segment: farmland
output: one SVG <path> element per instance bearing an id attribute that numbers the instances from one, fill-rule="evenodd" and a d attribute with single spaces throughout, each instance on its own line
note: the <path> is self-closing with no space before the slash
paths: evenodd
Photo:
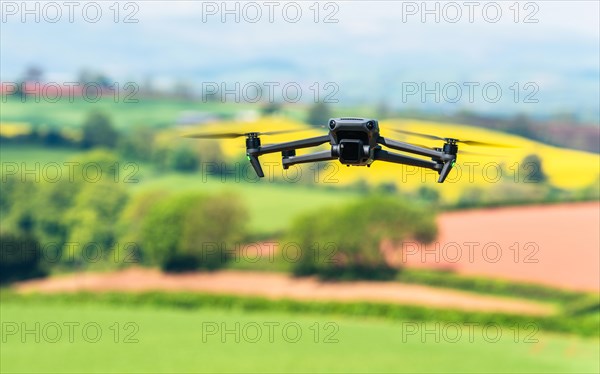
<path id="1" fill-rule="evenodd" d="M 208 2 L 155 0 L 142 2 L 54 3 L 2 2 L 0 105 L 0 374 L 157 373 L 271 374 L 276 373 L 563 374 L 600 373 L 600 114 L 598 82 L 598 2 L 501 2 L 488 4 L 404 2 Z M 368 133 L 339 123 L 361 121 Z"/>
<path id="2" fill-rule="evenodd" d="M 67 323 L 79 323 L 81 327 L 93 322 L 103 333 L 96 343 L 89 342 L 90 336 L 82 336 L 82 330 L 74 330 L 73 342 L 69 342 L 67 331 L 54 343 L 55 335 L 42 335 L 38 344 L 33 333 L 23 339 L 19 334 L 5 335 L 1 354 L 2 372 L 79 372 L 93 370 L 99 372 L 283 372 L 437 372 L 441 366 L 448 372 L 547 372 L 584 373 L 598 371 L 598 339 L 570 337 L 528 330 L 516 335 L 514 330 L 502 329 L 502 336 L 496 341 L 495 333 L 489 335 L 478 327 L 470 332 L 467 328 L 447 330 L 434 323 L 425 325 L 402 321 L 388 321 L 371 318 L 354 318 L 331 315 L 301 315 L 273 312 L 243 312 L 238 310 L 202 309 L 189 311 L 166 308 L 114 306 L 88 304 L 22 304 L 16 300 L 1 305 L 3 323 L 10 322 L 32 328 L 37 321 L 42 326 L 63 325 Z M 237 325 L 240 332 L 237 341 L 235 333 L 222 334 L 221 327 L 235 331 Z M 270 324 L 275 326 L 270 340 L 266 326 Z M 421 327 L 439 332 L 422 335 Z M 207 324 L 220 330 L 208 335 Z M 293 325 L 295 330 L 283 333 L 285 325 Z M 262 335 L 257 340 L 255 335 L 256 325 Z M 408 326 L 420 329 L 413 333 Z"/>
<path id="3" fill-rule="evenodd" d="M 597 203 L 439 213 L 437 243 L 500 242 L 504 251 L 502 262 L 406 261 L 397 278 L 387 282 L 326 283 L 312 278 L 290 278 L 291 263 L 230 262 L 223 271 L 177 275 L 163 274 L 156 269 L 122 268 L 114 266 L 52 269 L 50 278 L 14 287 L 20 291 L 59 292 L 25 302 L 20 296 L 4 298 L 1 307 L 3 328 L 0 370 L 4 372 L 264 372 L 439 372 L 441 367 L 450 372 L 598 372 L 598 339 L 593 334 L 596 299 L 580 291 L 595 291 L 597 250 Z M 458 166 L 443 185 L 435 184 L 435 173 L 378 162 L 370 168 L 347 168 L 334 162 L 318 167 L 307 165 L 282 172 L 278 154 L 261 157 L 267 176 L 258 182 L 246 165 L 242 141 L 226 140 L 216 142 L 221 158 L 233 172 L 216 173 L 201 151 L 211 143 L 181 138 L 182 134 L 199 131 L 234 131 L 298 129 L 300 133 L 265 137 L 264 142 L 278 142 L 323 134 L 323 130 L 306 125 L 299 107 L 285 108 L 283 113 L 243 120 L 237 114 L 257 107 L 154 100 L 128 106 L 104 101 L 95 106 L 89 103 L 57 104 L 8 103 L 2 113 L 2 135 L 9 137 L 55 126 L 76 139 L 89 110 L 107 110 L 120 138 L 130 135 L 136 127 L 152 128 L 153 151 L 186 147 L 201 156 L 198 169 L 183 171 L 162 164 L 154 157 L 128 160 L 121 148 L 85 150 L 74 143 L 69 146 L 43 146 L 39 143 L 4 144 L 0 150 L 3 168 L 16 165 L 26 171 L 56 163 L 88 161 L 101 154 L 125 164 L 136 164 L 132 181 L 109 185 L 126 191 L 126 207 L 157 191 L 160 196 L 196 192 L 212 195 L 227 191 L 240 198 L 248 213 L 243 243 L 286 239 L 297 216 L 310 212 L 324 215 L 368 195 L 387 193 L 394 199 L 415 199 L 423 185 L 438 194 L 443 204 L 427 213 L 453 206 L 472 190 L 479 190 L 477 196 L 523 197 L 525 204 L 556 188 L 574 194 L 597 185 L 597 155 L 553 147 L 512 135 L 461 125 L 402 119 L 380 121 L 382 135 L 389 136 L 392 128 L 514 145 L 510 148 L 484 149 L 466 146 L 460 150 L 489 153 L 494 156 L 459 155 Z M 279 334 L 272 340 L 236 341 L 235 335 L 206 334 L 202 326 L 263 326 L 272 322 L 281 325 L 296 323 L 303 335 L 296 343 Z M 79 335 L 73 343 L 63 338 L 52 343 L 43 332 L 39 344 L 32 335 L 13 334 L 12 329 L 37 325 L 46 326 L 95 323 L 102 328 L 103 338 L 94 344 Z M 174 125 L 181 114 L 192 109 L 220 114 L 221 122 L 183 126 Z M 527 183 L 531 170 L 520 165 L 528 155 L 538 155 L 547 180 L 541 183 Z M 539 264 L 513 260 L 515 240 L 523 251 L 531 241 L 539 245 Z M 499 322 L 502 334 L 497 341 L 488 338 L 481 325 L 472 330 L 461 323 L 475 319 L 484 323 Z M 106 227 L 119 235 L 130 216 L 121 213 L 106 221 Z M 532 330 L 511 330 L 510 323 L 527 319 L 540 322 Z M 448 339 L 448 321 L 459 321 L 459 340 Z M 69 231 L 86 226 L 73 208 Z M 432 146 L 440 144 L 400 134 L 397 139 Z M 407 327 L 438 331 L 440 335 L 407 334 Z M 100 299 L 111 298 L 99 291 L 117 292 L 117 303 L 101 303 Z M 99 292 L 79 300 L 67 291 Z M 193 231 L 212 220 L 191 219 Z M 127 300 L 137 297 L 150 302 L 135 306 Z M 265 297 L 269 300 L 239 301 L 246 297 Z M 43 191 L 51 183 L 39 183 L 33 187 Z M 90 198 L 110 194 L 105 192 L 90 192 Z M 50 215 L 57 223 L 66 217 Z M 100 225 L 88 224 L 91 233 Z M 34 198 L 24 197 L 23 206 Z"/>

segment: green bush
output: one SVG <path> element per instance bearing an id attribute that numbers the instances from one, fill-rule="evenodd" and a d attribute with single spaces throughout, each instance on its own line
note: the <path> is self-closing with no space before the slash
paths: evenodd
<path id="1" fill-rule="evenodd" d="M 106 114 L 99 112 L 93 112 L 89 114 L 82 127 L 82 135 L 81 144 L 83 148 L 102 147 L 113 148 L 117 143 L 119 134 L 114 127 L 110 119 Z"/>
<path id="2" fill-rule="evenodd" d="M 45 276 L 46 272 L 42 263 L 39 243 L 32 236 L 25 236 L 2 233 L 0 236 L 0 283 L 6 283 L 20 280 Z"/>
<path id="3" fill-rule="evenodd" d="M 595 295 L 587 295 L 587 297 L 583 297 L 579 300 L 575 302 L 570 304 L 566 309 L 566 313 L 572 316 L 597 315 L 600 311 L 600 298 L 597 294 Z"/>
<path id="4" fill-rule="evenodd" d="M 169 168 L 176 171 L 187 172 L 192 172 L 198 169 L 200 161 L 197 154 L 190 148 L 186 146 L 179 146 L 169 152 L 168 157 L 168 164 Z"/>
<path id="5" fill-rule="evenodd" d="M 220 169 L 221 164 L 226 162 L 218 142 L 193 139 L 179 139 L 158 133 L 151 142 L 152 148 L 147 156 L 147 160 L 152 162 L 154 166 L 160 170 L 172 170 L 180 172 L 193 172 L 199 169 L 203 165 L 214 165 L 216 170 Z"/>
<path id="6" fill-rule="evenodd" d="M 126 159 L 130 160 L 151 161 L 155 146 L 154 137 L 155 135 L 153 130 L 147 127 L 140 127 L 133 128 L 131 132 L 121 134 L 117 147 L 120 154 Z"/>
<path id="7" fill-rule="evenodd" d="M 395 243 L 408 239 L 413 239 L 423 242 L 429 242 L 436 238 L 437 230 L 434 213 L 425 207 L 403 200 L 397 196 L 370 196 L 348 205 L 321 210 L 298 218 L 292 225 L 288 237 L 290 242 L 297 243 L 301 250 L 300 259 L 293 265 L 293 273 L 298 276 L 316 274 L 323 278 L 336 279 L 392 279 L 397 271 L 387 264 L 379 247 L 382 240 L 387 239 Z"/>
<path id="8" fill-rule="evenodd" d="M 229 253 L 245 234 L 245 225 L 248 215 L 243 205 L 236 196 L 227 194 L 212 196 L 208 196 L 196 194 L 184 194 L 164 198 L 151 207 L 143 219 L 140 232 L 143 255 L 150 263 L 158 265 L 165 271 L 187 271 L 199 269 L 213 270 L 224 266 L 229 258 Z"/>
<path id="9" fill-rule="evenodd" d="M 118 154 L 110 150 L 103 148 L 97 148 L 78 155 L 70 159 L 69 162 L 74 163 L 74 168 L 73 175 L 76 181 L 81 181 L 91 183 L 99 181 L 117 182 L 125 180 L 128 175 L 119 169 L 123 166 Z"/>
<path id="10" fill-rule="evenodd" d="M 123 209 L 119 218 L 117 226 L 117 235 L 119 243 L 133 243 L 137 249 L 133 254 L 132 262 L 141 263 L 151 263 L 150 259 L 144 257 L 144 252 L 141 241 L 142 235 L 142 227 L 144 219 L 154 204 L 168 196 L 170 192 L 162 190 L 152 190 L 143 192 L 136 194 L 129 199 L 127 204 Z"/>
<path id="11" fill-rule="evenodd" d="M 523 159 L 520 166 L 521 171 L 524 173 L 525 177 L 524 182 L 529 183 L 541 183 L 546 182 L 548 178 L 544 171 L 541 158 L 535 154 L 530 154 Z"/>
<path id="12" fill-rule="evenodd" d="M 572 305 L 579 305 L 579 301 L 583 299 L 589 301 L 586 294 L 580 292 L 558 289 L 541 285 L 529 283 L 522 283 L 500 279 L 493 279 L 482 277 L 460 275 L 447 270 L 411 269 L 406 269 L 395 278 L 402 283 L 421 284 L 432 286 L 463 290 L 477 293 L 527 298 L 528 299 Z"/>

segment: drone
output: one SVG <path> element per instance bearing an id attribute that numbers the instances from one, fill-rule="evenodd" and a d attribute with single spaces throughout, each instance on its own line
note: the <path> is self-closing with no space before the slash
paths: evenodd
<path id="1" fill-rule="evenodd" d="M 246 156 L 258 177 L 265 177 L 258 157 L 267 154 L 281 152 L 283 169 L 287 169 L 293 165 L 307 163 L 337 160 L 342 164 L 349 166 L 365 166 L 370 167 L 373 162 L 382 161 L 430 169 L 438 172 L 439 176 L 437 183 L 443 183 L 457 161 L 458 143 L 470 145 L 500 147 L 504 145 L 468 140 L 461 140 L 453 138 L 447 138 L 396 129 L 392 131 L 404 134 L 418 136 L 430 139 L 444 141 L 443 146 L 435 148 L 393 140 L 381 135 L 378 121 L 374 119 L 358 118 L 331 118 L 327 124 L 328 134 L 310 138 L 287 142 L 265 145 L 261 145 L 261 136 L 295 132 L 303 130 L 289 130 L 265 132 L 189 134 L 184 137 L 203 139 L 229 139 L 241 137 L 246 137 Z M 296 150 L 320 146 L 327 143 L 331 144 L 330 149 L 302 155 L 296 155 Z M 418 158 L 410 155 L 424 156 L 430 159 Z"/>

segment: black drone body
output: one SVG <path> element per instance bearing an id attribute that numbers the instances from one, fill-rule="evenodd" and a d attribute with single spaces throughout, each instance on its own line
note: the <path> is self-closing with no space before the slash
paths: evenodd
<path id="1" fill-rule="evenodd" d="M 343 165 L 368 166 L 375 160 L 375 151 L 377 148 L 377 142 L 379 138 L 379 128 L 377 120 L 369 120 L 354 118 L 342 118 L 338 119 L 330 119 L 328 126 L 330 131 L 332 150 L 332 154 L 336 156 Z"/>
<path id="2" fill-rule="evenodd" d="M 456 161 L 459 142 L 473 145 L 502 146 L 494 144 L 472 141 L 461 141 L 457 139 L 440 137 L 397 130 L 392 131 L 445 141 L 441 148 L 430 148 L 394 140 L 384 137 L 380 133 L 378 121 L 374 119 L 356 118 L 331 118 L 328 123 L 328 134 L 316 137 L 281 143 L 262 145 L 260 136 L 290 132 L 285 131 L 214 134 L 203 134 L 189 135 L 188 137 L 205 139 L 246 137 L 246 155 L 256 173 L 260 177 L 265 177 L 258 158 L 265 154 L 281 152 L 283 168 L 287 169 L 292 165 L 315 162 L 337 160 L 341 163 L 350 166 L 369 166 L 376 161 L 383 161 L 431 169 L 439 173 L 438 183 L 443 183 Z M 331 144 L 329 149 L 296 156 L 296 150 L 320 146 L 327 143 Z M 423 156 L 427 158 L 412 157 L 412 155 Z"/>

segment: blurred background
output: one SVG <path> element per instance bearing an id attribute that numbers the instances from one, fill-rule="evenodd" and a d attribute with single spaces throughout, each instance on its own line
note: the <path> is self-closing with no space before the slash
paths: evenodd
<path id="1" fill-rule="evenodd" d="M 587 1 L 448 2 L 377 1 L 262 2 L 161 1 L 74 2 L 2 1 L 0 80 L 1 372 L 420 372 L 424 373 L 507 372 L 600 372 L 600 288 L 600 56 L 599 3 Z M 347 168 L 335 161 L 283 168 L 278 153 L 260 157 L 266 176 L 259 180 L 247 162 L 243 138 L 200 140 L 184 137 L 194 133 L 296 130 L 300 132 L 261 137 L 263 145 L 325 134 L 324 126 L 331 117 L 378 118 L 382 136 L 436 148 L 444 142 L 392 131 L 399 130 L 509 145 L 492 148 L 461 144 L 456 165 L 444 184 L 436 184 L 437 172 L 376 161 L 370 168 Z"/>

